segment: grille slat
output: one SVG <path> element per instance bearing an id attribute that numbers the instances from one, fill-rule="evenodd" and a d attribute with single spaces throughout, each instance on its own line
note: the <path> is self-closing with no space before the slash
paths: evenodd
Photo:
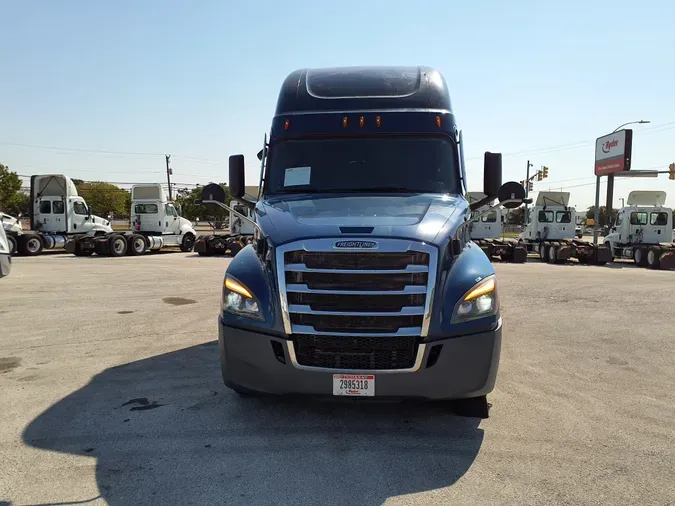
<path id="1" fill-rule="evenodd" d="M 422 252 L 380 253 L 343 253 L 295 251 L 285 252 L 285 264 L 303 264 L 309 269 L 334 269 L 375 270 L 402 270 L 410 266 L 429 266 L 429 254 Z"/>
<path id="2" fill-rule="evenodd" d="M 359 312 L 368 311 L 372 307 L 376 307 L 378 312 L 399 312 L 405 307 L 423 307 L 427 294 L 385 295 L 338 295 L 327 293 L 306 293 L 288 292 L 288 303 L 308 306 L 314 311 L 330 311 Z"/>
<path id="3" fill-rule="evenodd" d="M 413 327 L 421 327 L 422 323 L 423 315 L 371 316 L 362 316 L 321 314 L 291 313 L 290 316 L 292 324 L 312 326 L 315 330 L 325 332 L 341 332 L 345 333 L 350 332 L 396 333 L 400 328 Z"/>
<path id="4" fill-rule="evenodd" d="M 360 274 L 344 274 L 309 272 L 296 272 L 286 271 L 286 283 L 305 284 L 311 289 L 322 290 L 367 290 L 400 291 L 411 285 L 426 286 L 428 279 L 428 273 L 375 274 L 368 275 Z"/>

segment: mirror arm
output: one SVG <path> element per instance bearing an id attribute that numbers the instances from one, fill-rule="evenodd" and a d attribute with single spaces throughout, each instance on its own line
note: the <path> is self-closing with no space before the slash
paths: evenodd
<path id="1" fill-rule="evenodd" d="M 476 201 L 472 202 L 469 207 L 471 211 L 474 211 L 493 201 L 496 197 L 484 197 L 483 199 Z"/>
<path id="2" fill-rule="evenodd" d="M 243 219 L 252 224 L 259 232 L 261 236 L 266 237 L 262 229 L 255 221 L 244 215 L 236 211 L 230 207 L 223 203 L 215 200 L 195 200 L 195 205 L 210 204 L 214 204 L 218 206 L 231 212 L 242 219 Z"/>

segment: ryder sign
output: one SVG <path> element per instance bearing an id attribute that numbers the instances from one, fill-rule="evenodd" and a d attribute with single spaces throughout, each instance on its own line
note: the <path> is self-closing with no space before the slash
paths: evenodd
<path id="1" fill-rule="evenodd" d="M 630 170 L 632 143 L 632 130 L 628 129 L 624 129 L 605 136 L 601 137 L 596 140 L 595 158 L 595 175 L 600 176 L 622 171 Z"/>

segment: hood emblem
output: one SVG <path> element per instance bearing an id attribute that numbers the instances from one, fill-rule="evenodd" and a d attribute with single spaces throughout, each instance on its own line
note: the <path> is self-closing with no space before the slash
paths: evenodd
<path id="1" fill-rule="evenodd" d="M 333 247 L 337 249 L 378 249 L 378 242 L 374 241 L 362 240 L 344 240 L 342 241 L 338 241 L 334 243 Z"/>

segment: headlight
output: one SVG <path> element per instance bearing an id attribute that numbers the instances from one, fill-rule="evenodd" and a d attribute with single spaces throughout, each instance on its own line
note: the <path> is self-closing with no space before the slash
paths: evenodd
<path id="1" fill-rule="evenodd" d="M 224 280 L 222 292 L 221 307 L 222 311 L 229 312 L 241 316 L 260 320 L 264 320 L 259 301 L 242 283 L 235 280 L 232 276 L 226 275 Z"/>
<path id="2" fill-rule="evenodd" d="M 499 309 L 499 301 L 497 291 L 495 275 L 491 275 L 477 283 L 459 300 L 454 309 L 451 320 L 452 323 L 459 323 L 489 316 L 496 314 Z"/>

